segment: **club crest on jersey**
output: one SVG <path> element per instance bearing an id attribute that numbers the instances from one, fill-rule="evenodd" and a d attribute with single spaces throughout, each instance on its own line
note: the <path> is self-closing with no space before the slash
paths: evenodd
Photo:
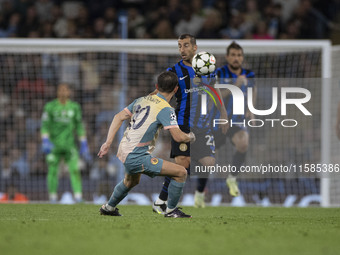
<path id="1" fill-rule="evenodd" d="M 159 161 L 158 158 L 151 158 L 151 164 L 155 165 L 158 164 Z"/>
<path id="2" fill-rule="evenodd" d="M 179 149 L 184 152 L 185 150 L 186 152 L 188 148 L 187 144 L 183 143 L 182 142 L 179 146 Z"/>

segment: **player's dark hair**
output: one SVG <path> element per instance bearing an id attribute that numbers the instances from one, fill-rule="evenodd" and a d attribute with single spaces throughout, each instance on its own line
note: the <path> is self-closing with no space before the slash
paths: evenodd
<path id="1" fill-rule="evenodd" d="M 190 42 L 192 45 L 196 45 L 196 37 L 190 34 L 184 33 L 186 34 L 181 34 L 178 39 L 181 40 L 188 38 L 190 38 Z"/>
<path id="2" fill-rule="evenodd" d="M 243 54 L 243 49 L 239 44 L 234 41 L 227 47 L 227 55 L 229 55 L 230 49 L 232 49 L 241 50 Z"/>
<path id="3" fill-rule="evenodd" d="M 178 84 L 178 78 L 176 74 L 172 72 L 168 71 L 165 71 L 160 74 L 157 79 L 158 86 L 158 90 L 161 92 L 169 93 L 173 91 Z"/>

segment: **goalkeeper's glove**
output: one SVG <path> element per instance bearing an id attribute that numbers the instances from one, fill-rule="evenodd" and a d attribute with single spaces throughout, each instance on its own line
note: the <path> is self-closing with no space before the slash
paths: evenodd
<path id="1" fill-rule="evenodd" d="M 54 144 L 49 140 L 50 139 L 46 137 L 42 139 L 42 149 L 43 153 L 48 154 L 53 150 L 54 146 Z"/>
<path id="2" fill-rule="evenodd" d="M 87 161 L 91 161 L 92 159 L 92 157 L 89 151 L 88 144 L 86 140 L 82 140 L 80 143 L 80 155 Z"/>

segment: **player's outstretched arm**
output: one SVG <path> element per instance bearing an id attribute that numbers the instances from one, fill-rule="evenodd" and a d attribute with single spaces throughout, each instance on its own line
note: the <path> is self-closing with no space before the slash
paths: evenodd
<path id="1" fill-rule="evenodd" d="M 117 132 L 125 120 L 129 119 L 130 118 L 130 114 L 125 109 L 115 115 L 109 129 L 106 141 L 101 147 L 99 152 L 98 153 L 99 158 L 101 158 L 108 153 L 108 151 L 112 143 Z"/>
<path id="2" fill-rule="evenodd" d="M 173 128 L 169 129 L 171 134 L 173 138 L 176 142 L 194 142 L 196 140 L 195 136 L 193 132 L 187 133 L 182 132 L 179 128 Z"/>

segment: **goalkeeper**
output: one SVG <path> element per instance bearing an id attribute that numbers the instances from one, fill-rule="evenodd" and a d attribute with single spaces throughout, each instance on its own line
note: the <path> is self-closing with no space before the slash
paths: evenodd
<path id="1" fill-rule="evenodd" d="M 42 140 L 42 149 L 46 156 L 46 160 L 48 167 L 47 183 L 50 202 L 54 203 L 57 202 L 58 176 L 58 170 L 60 162 L 64 160 L 68 167 L 70 174 L 72 190 L 73 190 L 75 201 L 80 203 L 82 200 L 82 187 L 81 176 L 78 165 L 79 155 L 75 140 L 74 133 L 77 133 L 80 143 L 80 155 L 87 161 L 91 160 L 91 155 L 90 155 L 86 138 L 84 126 L 82 122 L 82 117 L 81 108 L 79 104 L 69 99 L 71 92 L 70 88 L 68 84 L 62 83 L 57 87 L 57 99 L 47 103 L 44 107 L 42 118 L 41 134 Z"/>

